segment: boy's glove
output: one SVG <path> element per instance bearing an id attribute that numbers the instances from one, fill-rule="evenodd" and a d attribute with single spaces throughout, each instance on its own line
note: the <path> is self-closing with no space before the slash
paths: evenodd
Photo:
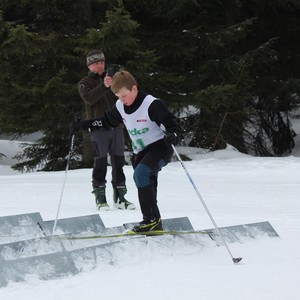
<path id="1" fill-rule="evenodd" d="M 176 145 L 178 142 L 177 134 L 172 132 L 166 132 L 164 138 L 163 137 L 164 142 L 168 145 L 172 145 L 170 144 Z"/>
<path id="2" fill-rule="evenodd" d="M 69 136 L 71 137 L 79 131 L 93 131 L 98 130 L 102 128 L 106 130 L 107 130 L 111 129 L 107 126 L 104 126 L 101 120 L 93 119 L 95 120 L 87 120 L 74 122 L 70 124 L 70 129 Z"/>
<path id="3" fill-rule="evenodd" d="M 70 128 L 69 135 L 71 137 L 77 133 L 79 131 L 89 131 L 90 129 L 93 130 L 92 121 L 90 120 L 87 120 L 83 121 L 79 121 L 73 122 L 70 124 Z"/>

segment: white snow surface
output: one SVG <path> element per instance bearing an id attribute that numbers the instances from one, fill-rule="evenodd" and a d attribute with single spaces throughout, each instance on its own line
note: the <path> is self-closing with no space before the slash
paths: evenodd
<path id="1" fill-rule="evenodd" d="M 0 289 L 0 299 L 25 300 L 41 299 L 46 300 L 97 300 L 101 299 L 126 300 L 151 300 L 155 299 L 190 300 L 265 300 L 300 299 L 300 196 L 300 158 L 296 149 L 292 156 L 277 158 L 268 158 L 254 157 L 242 154 L 230 147 L 225 150 L 206 153 L 197 149 L 177 147 L 180 152 L 189 153 L 193 160 L 184 163 L 218 226 L 227 226 L 265 221 L 269 221 L 281 238 L 262 237 L 228 245 L 234 257 L 242 257 L 240 264 L 234 264 L 224 246 L 217 247 L 213 243 L 181 241 L 170 244 L 151 243 L 137 246 L 133 244 L 121 249 L 116 248 L 114 252 L 114 261 L 100 261 L 94 269 L 81 272 L 79 275 L 59 279 L 44 281 L 30 275 L 25 282 L 10 282 L 8 286 Z M 35 172 L 22 174 L 12 170 L 10 166 L 9 156 L 6 161 L 0 162 L 0 216 L 34 212 L 40 212 L 44 220 L 55 219 L 66 172 Z M 159 173 L 158 199 L 161 212 L 163 218 L 188 217 L 195 229 L 213 228 L 213 225 L 187 176 L 179 162 L 171 162 Z M 98 213 L 91 192 L 91 169 L 68 170 L 60 211 L 59 218 L 64 218 Z M 124 223 L 140 221 L 141 217 L 131 166 L 125 166 L 128 191 L 127 198 L 138 206 L 135 211 L 112 210 L 99 213 L 106 227 L 120 226 Z M 0 141 L 0 153 L 12 146 L 12 153 L 17 146 L 12 142 Z M 109 168 L 107 190 L 108 202 L 112 205 L 112 193 Z"/>

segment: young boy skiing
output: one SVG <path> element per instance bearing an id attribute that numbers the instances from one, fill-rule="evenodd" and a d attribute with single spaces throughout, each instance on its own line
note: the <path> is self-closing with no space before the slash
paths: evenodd
<path id="1" fill-rule="evenodd" d="M 134 173 L 133 177 L 138 191 L 139 202 L 143 217 L 143 220 L 137 225 L 133 227 L 132 231 L 137 232 L 159 231 L 163 230 L 161 221 L 161 217 L 157 203 L 157 185 L 158 173 L 170 160 L 173 154 L 172 144 L 176 146 L 181 129 L 175 116 L 169 111 L 161 100 L 157 99 L 151 95 L 144 93 L 138 89 L 138 85 L 134 77 L 128 71 L 120 71 L 115 74 L 112 82 L 111 89 L 118 99 L 114 107 L 102 116 L 96 119 L 83 121 L 73 124 L 72 129 L 74 134 L 77 130 L 84 131 L 89 130 L 93 131 L 102 128 L 108 129 L 117 127 L 120 123 L 124 123 L 132 142 L 133 154 L 132 165 L 133 163 Z M 164 126 L 164 130 L 160 127 Z"/>

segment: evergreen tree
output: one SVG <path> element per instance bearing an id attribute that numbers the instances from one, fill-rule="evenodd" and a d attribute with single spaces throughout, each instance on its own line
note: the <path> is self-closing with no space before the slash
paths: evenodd
<path id="1" fill-rule="evenodd" d="M 63 11 L 72 11 L 71 1 L 64 3 L 65 7 L 60 7 L 59 1 L 41 5 L 40 1 L 23 1 L 21 5 L 16 5 L 16 1 L 4 2 L 0 3 L 6 8 L 4 16 L 7 20 L 5 23 L 7 30 L 2 32 L 1 45 L 1 83 L 0 89 L 1 99 L 1 105 L 0 120 L 2 133 L 19 136 L 38 131 L 43 132 L 44 136 L 34 145 L 28 145 L 28 150 L 18 157 L 30 160 L 14 165 L 17 170 L 29 170 L 42 165 L 44 170 L 50 170 L 61 169 L 64 164 L 60 162 L 64 160 L 68 152 L 69 145 L 68 138 L 68 126 L 79 106 L 77 91 L 75 83 L 78 79 L 78 59 L 73 51 L 76 40 L 76 28 L 72 31 L 74 22 L 70 20 L 70 23 L 65 22 Z M 47 23 L 42 23 L 41 16 L 47 18 Z M 53 153 L 53 147 L 57 148 Z M 74 6 L 75 11 L 79 12 Z"/>
<path id="2" fill-rule="evenodd" d="M 291 75 L 289 70 L 291 63 L 285 63 L 287 59 L 299 66 L 299 40 L 295 37 L 299 35 L 299 3 L 295 1 L 195 1 L 175 0 L 166 2 L 148 1 L 144 3 L 126 0 L 127 7 L 141 25 L 139 33 L 142 40 L 141 45 L 155 50 L 160 59 L 156 63 L 160 66 L 157 84 L 158 91 L 169 103 L 181 107 L 193 104 L 201 112 L 188 118 L 184 121 L 187 131 L 194 132 L 194 138 L 190 145 L 214 149 L 224 148 L 228 142 L 244 152 L 254 152 L 260 155 L 280 155 L 290 151 L 293 146 L 293 133 L 289 121 L 289 113 L 299 102 L 299 67 Z M 283 103 L 287 104 L 286 109 L 282 111 Z M 282 75 L 293 77 L 284 79 Z M 278 96 L 281 100 L 278 107 Z"/>
<path id="3" fill-rule="evenodd" d="M 183 110 L 193 107 L 193 114 L 182 120 L 187 133 L 192 133 L 193 138 L 189 145 L 219 150 L 230 143 L 241 151 L 261 155 L 280 155 L 290 152 L 294 144 L 294 134 L 290 122 L 291 115 L 299 105 L 300 82 L 299 78 L 300 66 L 300 21 L 299 17 L 300 5 L 299 0 L 234 0 L 225 1 L 189 0 L 149 1 L 121 0 L 48 1 L 30 0 L 2 0 L 0 4 L 0 129 L 0 134 L 7 134 L 14 137 L 38 131 L 43 132 L 43 138 L 33 145 L 29 145 L 20 157 L 26 160 L 14 167 L 21 170 L 35 169 L 38 165 L 43 170 L 63 169 L 69 149 L 68 128 L 76 112 L 83 111 L 83 102 L 77 93 L 77 83 L 87 72 L 84 56 L 87 50 L 100 47 L 106 54 L 107 62 L 117 64 L 134 73 L 143 89 L 166 101 L 179 116 Z M 82 138 L 77 135 L 75 153 L 82 155 Z M 75 155 L 70 167 L 77 167 L 83 162 Z"/>
<path id="4" fill-rule="evenodd" d="M 243 30 L 242 23 L 226 28 L 226 33 L 221 39 L 226 46 L 221 52 L 217 53 L 217 61 L 212 65 L 217 65 L 218 69 L 212 69 L 222 76 L 218 79 L 213 73 L 209 80 L 214 85 L 201 90 L 197 95 L 202 112 L 199 127 L 205 129 L 201 134 L 208 138 L 200 140 L 204 145 L 213 149 L 223 148 L 227 142 L 237 147 L 240 151 L 254 153 L 261 155 L 281 155 L 285 153 L 289 153 L 294 146 L 294 134 L 290 122 L 290 113 L 299 103 L 299 72 L 291 72 L 290 67 L 292 63 L 299 66 L 299 60 L 296 55 L 299 51 L 299 43 L 296 32 L 299 34 L 299 25 L 295 27 L 295 22 L 299 24 L 299 5 L 294 1 L 275 1 L 271 3 L 267 1 L 242 1 L 242 10 L 237 9 L 238 15 L 230 12 L 230 16 L 234 16 L 238 19 L 247 19 L 243 23 L 248 25 L 247 31 Z M 223 102 L 225 94 L 215 93 L 227 83 L 234 84 L 230 99 L 231 103 L 224 106 L 218 118 L 219 107 L 215 106 L 218 102 Z M 239 34 L 231 33 L 234 28 L 246 33 L 244 38 L 237 40 L 239 48 L 233 47 L 227 39 L 228 34 L 236 38 Z M 237 67 L 231 75 L 224 67 L 228 64 L 230 60 L 231 70 Z M 205 119 L 212 116 L 211 121 Z M 208 74 L 206 68 L 203 73 Z M 206 126 L 201 122 L 207 122 Z M 229 19 L 234 22 L 234 18 Z M 226 74 L 231 76 L 226 78 Z M 213 81 L 216 77 L 217 81 Z"/>

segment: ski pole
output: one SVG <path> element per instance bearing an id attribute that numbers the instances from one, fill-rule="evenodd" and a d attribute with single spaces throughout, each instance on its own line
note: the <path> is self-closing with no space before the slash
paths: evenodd
<path id="1" fill-rule="evenodd" d="M 69 167 L 69 166 L 71 155 L 73 151 L 74 146 L 74 142 L 75 134 L 73 134 L 71 138 L 71 142 L 69 151 L 68 155 L 67 164 L 66 166 L 64 179 L 62 188 L 59 202 L 56 216 L 52 232 L 52 235 L 54 235 L 56 229 L 58 217 L 62 200 L 65 185 L 68 171 Z M 76 113 L 75 120 L 77 121 L 80 119 Z"/>
<path id="2" fill-rule="evenodd" d="M 183 162 L 174 145 L 172 143 L 172 147 L 177 157 L 183 168 L 193 187 L 196 192 L 197 195 L 206 211 L 215 228 L 228 252 L 232 259 L 234 263 L 239 263 L 242 259 L 241 257 L 235 258 L 233 256 L 226 242 L 224 237 L 216 223 L 209 210 L 200 193 L 193 180 Z"/>

